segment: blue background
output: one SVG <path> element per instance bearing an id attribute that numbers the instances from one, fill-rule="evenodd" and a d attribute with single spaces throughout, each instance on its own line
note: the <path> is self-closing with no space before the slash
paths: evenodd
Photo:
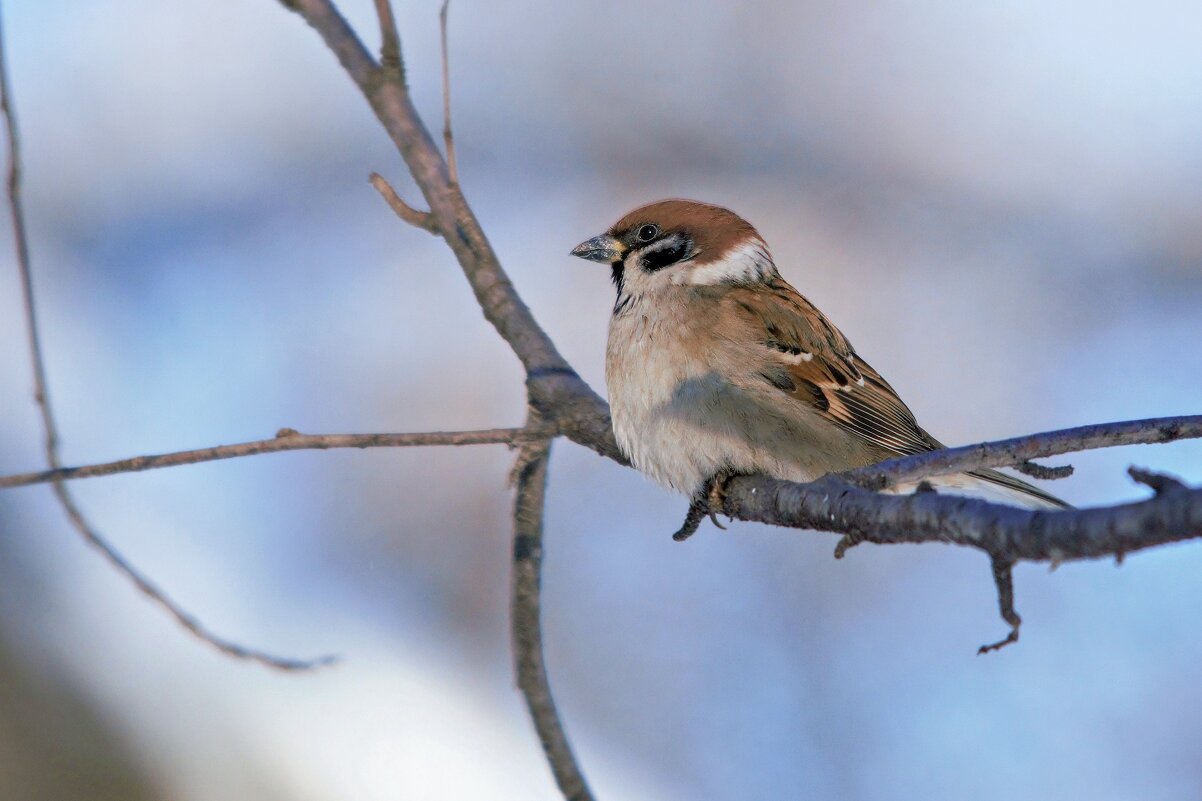
<path id="1" fill-rule="evenodd" d="M 761 229 L 784 275 L 833 318 L 939 439 L 957 444 L 1097 421 L 1202 412 L 1202 65 L 1198 3 L 657 3 L 455 2 L 451 10 L 452 74 L 461 181 L 508 272 L 565 355 L 600 392 L 610 289 L 605 271 L 565 255 L 633 206 L 669 195 L 731 206 Z M 440 430 L 520 424 L 524 416 L 521 366 L 482 318 L 447 247 L 396 220 L 365 180 L 376 169 L 419 203 L 394 149 L 315 32 L 272 1 L 7 3 L 4 31 L 25 144 L 27 201 L 46 353 L 68 464 L 268 437 L 283 425 L 307 432 Z M 1113 562 L 1016 569 L 1022 642 L 985 658 L 975 648 L 1004 634 L 985 558 L 953 547 L 862 547 L 834 562 L 834 537 L 741 524 L 672 544 L 685 504 L 630 471 L 561 441 L 551 465 L 545 590 L 548 663 L 562 713 L 594 789 L 602 799 L 1202 798 L 1201 547 L 1169 546 Z M 340 666 L 298 678 L 232 662 L 189 639 L 77 540 L 44 486 L 0 494 L 0 638 L 15 678 L 0 693 L 0 785 L 6 797 L 58 797 L 37 775 L 74 774 L 94 798 L 128 771 L 147 797 L 182 799 L 557 798 L 511 676 L 507 626 L 509 453 L 500 445 L 471 448 L 286 454 L 78 482 L 80 503 L 117 546 L 216 631 L 277 653 L 342 655 Z M 36 469 L 42 458 L 8 232 L 0 264 L 0 471 Z M 1052 488 L 1076 504 L 1116 503 L 1145 495 L 1123 472 L 1133 462 L 1202 482 L 1197 442 L 1080 454 L 1075 477 Z M 412 91 L 432 130 L 440 130 L 437 2 L 397 4 Z M 75 699 L 102 733 L 89 741 L 78 719 L 20 712 L 32 698 Z M 42 727 L 54 770 L 17 758 L 32 719 Z M 371 3 L 344 6 L 374 48 Z"/>

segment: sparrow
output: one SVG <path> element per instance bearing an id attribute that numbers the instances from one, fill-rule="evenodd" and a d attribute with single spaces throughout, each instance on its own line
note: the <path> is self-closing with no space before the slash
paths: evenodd
<path id="1" fill-rule="evenodd" d="M 725 482 L 735 475 L 759 473 L 799 483 L 892 458 L 944 447 L 921 427 L 891 385 L 857 353 L 848 339 L 830 320 L 781 276 L 763 238 L 752 225 L 729 209 L 692 200 L 668 199 L 630 211 L 604 233 L 579 244 L 570 255 L 609 265 L 616 294 L 609 325 L 605 372 L 615 437 L 621 450 L 636 468 L 664 486 L 691 497 L 689 516 L 675 538 L 689 537 L 708 513 L 716 524 Z M 932 487 L 976 494 L 1030 508 L 1063 508 L 1069 505 L 1030 484 L 992 469 L 928 479 Z M 895 492 L 913 491 L 916 487 L 902 485 Z"/>

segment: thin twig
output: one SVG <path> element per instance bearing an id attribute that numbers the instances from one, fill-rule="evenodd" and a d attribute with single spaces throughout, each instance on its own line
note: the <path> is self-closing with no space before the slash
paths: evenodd
<path id="1" fill-rule="evenodd" d="M 619 453 L 607 428 L 595 424 L 608 412 L 602 400 L 585 384 L 558 351 L 513 286 L 458 185 L 452 182 L 443 158 L 402 82 L 382 79 L 370 53 L 330 0 L 281 0 L 284 7 L 299 14 L 315 30 L 359 88 L 405 162 L 462 269 L 485 316 L 520 359 L 527 372 L 532 398 L 540 409 L 555 406 L 582 412 L 572 427 L 598 434 L 592 447 L 610 457 Z"/>
<path id="2" fill-rule="evenodd" d="M 1057 480 L 1067 478 L 1073 475 L 1075 469 L 1071 464 L 1050 466 L 1042 465 L 1030 460 L 1025 460 L 1010 466 L 1019 472 L 1031 477 L 1042 480 Z"/>
<path id="3" fill-rule="evenodd" d="M 850 532 L 843 535 L 837 543 L 833 554 L 835 559 L 843 559 L 848 551 L 860 544 L 864 541 L 863 536 L 854 532 Z"/>
<path id="4" fill-rule="evenodd" d="M 42 420 L 45 456 L 51 471 L 59 470 L 58 432 L 50 398 L 36 312 L 29 247 L 21 194 L 20 142 L 7 71 L 3 32 L 0 27 L 0 107 L 7 136 L 8 169 L 7 190 L 19 272 L 36 401 Z M 209 631 L 200 624 L 194 616 L 171 599 L 112 546 L 89 522 L 78 507 L 61 478 L 52 478 L 54 492 L 72 524 L 85 541 L 99 551 L 111 565 L 133 583 L 138 590 L 163 608 L 190 633 L 228 655 L 284 670 L 307 670 L 333 661 L 332 657 L 304 660 L 276 656 L 232 642 Z"/>
<path id="5" fill-rule="evenodd" d="M 168 596 L 165 592 L 134 566 L 99 533 L 83 515 L 61 481 L 56 481 L 53 486 L 54 491 L 75 528 L 91 546 L 97 549 L 110 564 L 129 579 L 139 591 L 164 609 L 187 631 L 198 639 L 230 657 L 259 663 L 269 667 L 285 671 L 305 671 L 333 664 L 339 660 L 336 655 L 324 655 L 310 660 L 278 656 L 234 642 L 209 630 L 193 615 Z"/>
<path id="6" fill-rule="evenodd" d="M 900 457 L 848 472 L 847 478 L 862 487 L 879 490 L 929 477 L 984 468 L 1016 465 L 1031 459 L 1087 450 L 1137 444 L 1157 444 L 1202 437 L 1202 415 L 1180 416 L 1088 425 Z"/>
<path id="7" fill-rule="evenodd" d="M 381 49 L 380 64 L 383 68 L 400 72 L 402 66 L 399 36 L 390 0 L 375 0 L 375 6 L 379 23 L 381 38 Z"/>
<path id="8" fill-rule="evenodd" d="M 421 211 L 410 206 L 403 200 L 387 180 L 377 173 L 370 173 L 369 179 L 372 184 L 396 214 L 403 220 L 411 225 L 437 235 L 441 233 L 436 221 L 431 213 Z"/>
<path id="9" fill-rule="evenodd" d="M 439 16 L 440 22 L 442 81 L 444 124 L 443 132 L 445 153 L 448 166 L 448 172 L 451 183 L 458 185 L 457 164 L 452 129 L 450 81 L 449 72 L 448 21 L 449 0 L 443 0 Z"/>
<path id="10" fill-rule="evenodd" d="M 26 330 L 33 373 L 34 395 L 43 422 L 44 446 L 48 461 L 53 465 L 57 462 L 58 433 L 56 423 L 48 400 L 47 385 L 34 297 L 31 264 L 21 190 L 22 171 L 19 136 L 7 71 L 5 47 L 2 27 L 0 27 L 0 110 L 3 114 L 7 137 L 8 151 L 7 191 L 25 314 Z"/>
<path id="11" fill-rule="evenodd" d="M 558 714 L 547 677 L 541 630 L 541 570 L 543 554 L 543 518 L 550 440 L 526 442 L 517 462 L 516 490 L 514 514 L 513 567 L 511 586 L 511 623 L 517 683 L 525 699 L 545 754 L 561 792 L 570 801 L 590 801 L 593 797 L 577 764 Z"/>
<path id="12" fill-rule="evenodd" d="M 1000 641 L 980 646 L 977 653 L 982 654 L 997 650 L 1018 641 L 1022 620 L 1015 610 L 1012 573 L 1014 562 L 998 555 L 991 555 L 991 570 L 998 596 L 999 610 L 1000 615 L 1011 627 L 1007 636 Z"/>
<path id="13" fill-rule="evenodd" d="M 519 427 L 470 431 L 442 432 L 313 435 L 301 434 L 292 429 L 281 429 L 274 438 L 162 454 L 138 456 L 109 462 L 75 467 L 65 467 L 0 477 L 0 489 L 133 472 L 270 453 L 312 449 L 443 446 L 490 444 L 514 444 L 529 436 L 548 437 L 549 431 L 530 432 Z"/>
<path id="14" fill-rule="evenodd" d="M 1150 488 L 1158 495 L 1184 491 L 1188 491 L 1188 486 L 1175 477 L 1163 473 L 1155 472 L 1133 466 L 1128 468 L 1128 474 L 1133 480 Z"/>

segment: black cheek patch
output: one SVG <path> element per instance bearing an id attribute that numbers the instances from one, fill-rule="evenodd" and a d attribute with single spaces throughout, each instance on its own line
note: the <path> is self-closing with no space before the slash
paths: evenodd
<path id="1" fill-rule="evenodd" d="M 676 244 L 648 252 L 641 257 L 640 264 L 645 271 L 652 272 L 679 262 L 686 257 L 691 247 L 691 242 L 683 240 Z"/>

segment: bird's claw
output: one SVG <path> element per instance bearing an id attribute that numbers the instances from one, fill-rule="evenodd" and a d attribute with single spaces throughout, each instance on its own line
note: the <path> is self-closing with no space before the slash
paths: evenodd
<path id="1" fill-rule="evenodd" d="M 726 486 L 736 473 L 723 471 L 709 478 L 691 500 L 689 508 L 682 526 L 672 535 L 675 541 L 684 541 L 695 533 L 706 516 L 720 529 L 726 530 L 726 526 L 718 521 L 717 514 L 724 509 Z"/>

